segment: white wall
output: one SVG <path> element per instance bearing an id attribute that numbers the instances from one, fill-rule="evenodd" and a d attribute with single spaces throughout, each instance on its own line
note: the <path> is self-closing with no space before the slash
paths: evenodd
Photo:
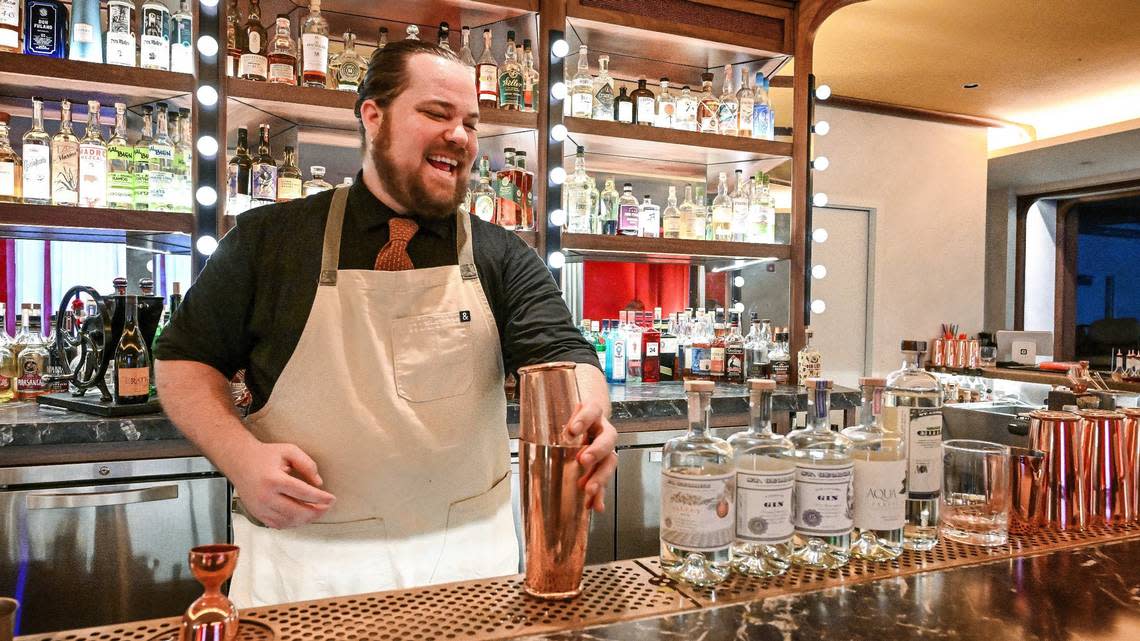
<path id="1" fill-rule="evenodd" d="M 816 139 L 816 154 L 826 155 L 832 163 L 828 171 L 816 172 L 814 190 L 825 192 L 833 204 L 874 208 L 873 226 L 872 374 L 881 375 L 897 369 L 900 358 L 897 345 L 904 337 L 929 340 L 938 334 L 942 322 L 958 323 L 961 331 L 974 333 L 982 329 L 985 263 L 987 152 L 986 129 L 899 118 L 820 106 L 815 115 L 831 124 L 830 134 Z M 827 242 L 844 242 L 834 236 Z"/>
<path id="2" fill-rule="evenodd" d="M 1039 201 L 1030 207 L 1026 219 L 1024 331 L 1054 331 L 1054 314 L 1056 271 L 1056 206 L 1054 201 Z"/>

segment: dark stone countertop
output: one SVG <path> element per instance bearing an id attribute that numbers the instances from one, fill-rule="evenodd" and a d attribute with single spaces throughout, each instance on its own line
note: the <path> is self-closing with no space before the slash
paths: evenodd
<path id="1" fill-rule="evenodd" d="M 841 639 L 852 641 L 905 641 L 922 639 L 1003 641 L 1140 640 L 1140 540 L 1134 539 L 1032 556 L 1006 559 L 985 565 L 962 567 L 750 602 L 640 620 L 523 638 L 527 641 L 663 640 L 746 641 Z"/>

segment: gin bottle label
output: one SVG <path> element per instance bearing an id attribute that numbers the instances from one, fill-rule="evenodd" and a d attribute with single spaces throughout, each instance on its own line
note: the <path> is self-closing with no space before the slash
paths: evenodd
<path id="1" fill-rule="evenodd" d="M 794 535 L 793 512 L 793 492 L 795 476 L 795 468 L 780 471 L 737 471 L 737 504 L 736 539 L 759 543 L 776 544 L 787 542 Z"/>
<path id="2" fill-rule="evenodd" d="M 474 212 L 477 217 L 487 222 L 492 222 L 494 214 L 495 203 L 495 199 L 490 193 L 481 193 L 475 197 L 474 206 Z"/>
<path id="3" fill-rule="evenodd" d="M 895 530 L 903 528 L 905 524 L 906 475 L 907 463 L 905 458 L 893 461 L 873 460 L 854 460 L 855 507 L 854 518 L 854 527 L 863 530 Z"/>
<path id="4" fill-rule="evenodd" d="M 664 471 L 662 475 L 661 496 L 662 500 L 660 532 L 662 541 L 669 546 L 690 552 L 705 552 L 718 551 L 732 544 L 735 529 L 734 504 L 735 472 L 717 475 L 701 476 Z"/>
<path id="5" fill-rule="evenodd" d="M 617 106 L 617 120 L 624 123 L 633 123 L 633 105 L 631 101 L 620 101 Z"/>
<path id="6" fill-rule="evenodd" d="M 627 204 L 625 205 L 619 205 L 618 218 L 618 225 L 621 232 L 626 235 L 638 235 L 639 223 L 639 209 L 637 205 L 633 204 Z"/>
<path id="7" fill-rule="evenodd" d="M 912 500 L 922 500 L 937 499 L 940 494 L 942 478 L 942 412 L 940 408 L 886 407 L 884 411 L 884 418 L 888 424 L 895 423 L 897 431 L 906 435 L 908 447 L 908 463 L 907 488 L 908 498 Z"/>
<path id="8" fill-rule="evenodd" d="M 593 110 L 592 97 L 590 93 L 573 93 L 571 103 L 571 115 L 579 117 L 590 117 Z"/>
<path id="9" fill-rule="evenodd" d="M 598 119 L 613 120 L 614 99 L 613 86 L 608 83 L 603 83 L 594 95 L 593 118 Z"/>
<path id="10" fill-rule="evenodd" d="M 852 462 L 835 465 L 824 465 L 803 461 L 796 464 L 795 499 L 796 515 L 795 530 L 805 536 L 829 537 L 849 534 L 853 527 L 853 486 L 854 466 Z"/>

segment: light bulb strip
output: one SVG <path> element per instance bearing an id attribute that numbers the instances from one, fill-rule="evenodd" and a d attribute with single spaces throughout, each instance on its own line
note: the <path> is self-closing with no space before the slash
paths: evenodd
<path id="1" fill-rule="evenodd" d="M 193 203 L 195 218 L 195 229 L 192 239 L 192 273 L 195 278 L 217 245 L 218 225 L 222 185 L 219 174 L 219 154 L 225 155 L 225 133 L 222 129 L 225 74 L 224 69 L 227 53 L 218 43 L 224 42 L 224 26 L 218 1 L 203 0 L 194 4 L 195 75 L 198 85 L 192 100 L 192 135 L 195 142 L 192 169 Z"/>
<path id="2" fill-rule="evenodd" d="M 563 158 L 564 144 L 568 134 L 563 122 L 563 100 L 568 89 L 564 82 L 550 83 L 545 112 L 545 121 L 540 120 L 539 127 L 546 129 L 548 138 L 546 157 L 548 167 L 545 200 L 545 230 L 543 245 L 538 248 L 539 255 L 543 256 L 556 282 L 561 283 L 561 269 L 565 266 L 566 257 L 562 250 L 561 234 L 568 215 L 561 208 L 563 184 L 566 177 L 566 170 L 561 164 Z M 565 56 L 569 54 L 570 48 L 563 31 L 549 28 L 545 33 L 545 42 L 550 43 L 549 55 L 546 61 L 547 68 L 542 76 L 546 79 L 565 79 Z M 555 169 L 563 170 L 556 173 Z"/>

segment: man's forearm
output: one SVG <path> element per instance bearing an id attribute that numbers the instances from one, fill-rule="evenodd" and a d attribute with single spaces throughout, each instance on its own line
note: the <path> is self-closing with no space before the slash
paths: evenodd
<path id="1" fill-rule="evenodd" d="M 228 381 L 224 375 L 212 367 L 196 361 L 176 361 L 158 360 L 156 364 L 156 379 L 158 391 L 164 411 L 182 433 L 192 442 L 228 477 L 240 459 L 240 453 L 258 441 L 243 425 L 234 408 Z"/>
<path id="2" fill-rule="evenodd" d="M 603 416 L 608 419 L 611 414 L 610 398 L 608 392 L 608 385 L 603 374 L 598 368 L 584 364 L 579 364 L 575 369 L 576 377 L 580 398 L 583 403 L 595 402 L 600 404 L 603 409 Z"/>

